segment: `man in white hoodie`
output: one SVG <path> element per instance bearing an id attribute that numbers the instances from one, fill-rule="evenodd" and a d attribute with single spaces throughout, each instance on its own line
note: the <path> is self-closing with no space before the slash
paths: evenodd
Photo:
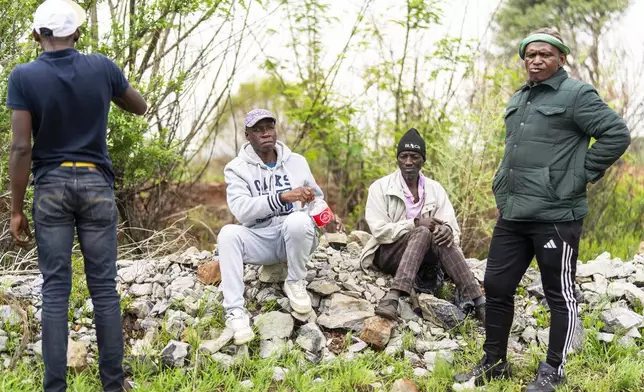
<path id="1" fill-rule="evenodd" d="M 306 290 L 306 264 L 318 243 L 315 223 L 307 212 L 307 204 L 318 198 L 323 200 L 323 193 L 316 183 L 305 158 L 293 152 L 281 142 L 276 140 L 276 118 L 267 110 L 257 109 L 248 113 L 245 118 L 245 135 L 248 141 L 242 147 L 237 157 L 226 165 L 224 172 L 227 189 L 227 203 L 232 213 L 242 225 L 225 225 L 218 234 L 218 241 L 224 298 L 223 305 L 226 311 L 226 325 L 234 331 L 234 344 L 248 343 L 254 336 L 244 302 L 243 263 L 266 265 L 286 260 L 288 265 L 288 276 L 283 288 L 294 311 L 305 314 L 312 310 L 310 298 Z"/>

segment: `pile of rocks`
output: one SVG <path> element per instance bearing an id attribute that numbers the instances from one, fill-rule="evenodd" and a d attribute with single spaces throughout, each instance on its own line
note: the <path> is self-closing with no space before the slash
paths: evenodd
<path id="1" fill-rule="evenodd" d="M 423 293 L 413 300 L 400 300 L 401 321 L 396 323 L 375 316 L 374 307 L 386 293 L 392 278 L 373 270 L 363 271 L 359 262 L 362 245 L 370 238 L 367 232 L 354 232 L 347 236 L 342 234 L 324 238 L 308 263 L 308 288 L 315 311 L 303 316 L 292 311 L 280 285 L 286 277 L 286 263 L 260 267 L 249 265 L 245 267 L 246 298 L 259 338 L 259 354 L 263 359 L 295 349 L 302 350 L 310 362 L 330 361 L 339 356 L 350 359 L 370 350 L 382 350 L 389 355 L 399 355 L 414 364 L 416 377 L 432 371 L 437 360 L 453 361 L 454 353 L 467 344 L 458 327 L 466 317 L 451 301 Z M 190 366 L 194 348 L 228 368 L 249 354 L 248 346 L 232 346 L 232 333 L 223 327 L 222 296 L 216 285 L 206 284 L 217 280 L 208 268 L 215 257 L 211 252 L 192 249 L 157 260 L 118 260 L 118 288 L 127 311 L 124 321 L 129 355 L 145 361 L 155 368 L 160 365 L 177 367 Z M 605 253 L 586 264 L 579 264 L 576 287 L 582 313 L 597 312 L 604 325 L 597 335 L 603 342 L 618 339 L 620 344 L 631 345 L 644 325 L 642 310 L 644 299 L 644 254 L 624 262 Z M 517 300 L 510 347 L 516 357 L 526 353 L 530 345 L 547 345 L 549 331 L 546 303 L 538 271 L 530 268 L 522 281 Z M 83 305 L 73 310 L 74 316 L 70 326 L 70 366 L 80 370 L 96 359 L 96 333 L 92 318 L 92 302 L 89 298 Z M 41 311 L 40 276 L 0 276 L 0 289 L 28 304 L 27 311 L 34 322 L 39 324 Z M 21 322 L 18 314 L 9 306 L 0 306 L 0 333 L 0 367 L 9 365 L 10 355 L 7 348 L 10 339 L 20 339 L 20 334 L 10 327 Z M 41 352 L 40 336 L 35 335 L 27 349 L 27 360 L 34 360 Z M 482 282 L 487 262 L 470 259 L 469 264 L 478 280 Z M 578 349 L 583 341 L 584 332 L 580 322 L 573 347 Z M 286 370 L 277 368 L 275 378 L 283 378 Z M 353 331 L 350 344 L 346 342 L 346 331 Z M 164 348 L 156 344 L 161 340 L 167 341 Z"/>

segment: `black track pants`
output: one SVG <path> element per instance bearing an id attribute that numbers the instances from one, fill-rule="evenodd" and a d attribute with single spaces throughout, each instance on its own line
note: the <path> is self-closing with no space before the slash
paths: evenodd
<path id="1" fill-rule="evenodd" d="M 558 369 L 562 375 L 567 352 L 572 344 L 578 310 L 574 287 L 579 243 L 583 224 L 582 220 L 555 223 L 510 221 L 499 218 L 495 227 L 490 247 L 484 281 L 486 300 L 486 338 L 484 349 L 489 361 L 506 360 L 508 339 L 514 315 L 514 294 L 519 283 L 534 256 L 536 255 L 545 294 L 551 313 L 551 323 L 547 356 L 547 363 Z"/>

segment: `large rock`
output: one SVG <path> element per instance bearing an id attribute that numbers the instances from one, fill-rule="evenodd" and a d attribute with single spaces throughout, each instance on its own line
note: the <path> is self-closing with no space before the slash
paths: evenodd
<path id="1" fill-rule="evenodd" d="M 451 303 L 428 294 L 423 293 L 418 298 L 418 303 L 422 311 L 424 318 L 435 323 L 435 324 L 440 325 L 447 329 L 452 329 L 465 320 L 465 314 L 460 309 Z"/>
<path id="2" fill-rule="evenodd" d="M 364 320 L 375 315 L 373 305 L 366 300 L 350 297 L 346 295 L 338 293 L 334 293 L 330 298 L 324 301 L 324 312 L 318 319 L 318 323 L 322 326 L 329 329 L 349 329 L 360 332 L 363 326 Z"/>
<path id="3" fill-rule="evenodd" d="M 644 317 L 626 308 L 614 308 L 612 309 L 607 309 L 601 313 L 601 318 L 605 325 L 605 330 L 612 333 L 629 330 L 634 327 L 641 328 L 644 321 Z"/>
<path id="4" fill-rule="evenodd" d="M 8 324 L 11 326 L 19 325 L 22 321 L 21 315 L 9 305 L 2 305 L 0 308 L 0 326 L 4 324 Z"/>
<path id="5" fill-rule="evenodd" d="M 589 277 L 598 274 L 608 278 L 613 278 L 620 275 L 622 266 L 622 262 L 617 260 L 611 260 L 609 255 L 604 254 L 599 256 L 596 260 L 591 260 L 584 264 L 578 264 L 576 274 L 577 278 Z"/>
<path id="6" fill-rule="evenodd" d="M 0 336 L 0 353 L 2 353 L 6 351 L 7 344 L 8 340 L 8 337 L 4 336 Z"/>
<path id="7" fill-rule="evenodd" d="M 286 338 L 290 337 L 294 327 L 294 321 L 290 314 L 283 313 L 278 311 L 272 311 L 265 314 L 261 314 L 255 318 L 254 323 L 258 328 L 260 337 L 264 340 Z"/>
<path id="8" fill-rule="evenodd" d="M 318 280 L 314 280 L 308 284 L 307 288 L 317 294 L 323 296 L 327 296 L 336 292 L 340 291 L 341 289 L 336 283 L 325 279 Z"/>
<path id="9" fill-rule="evenodd" d="M 545 294 L 543 286 L 540 277 L 539 277 L 533 281 L 530 286 L 527 287 L 527 289 L 528 293 L 538 299 L 542 299 L 545 298 Z"/>
<path id="10" fill-rule="evenodd" d="M 298 336 L 295 343 L 301 347 L 305 350 L 311 352 L 316 353 L 320 352 L 322 348 L 326 347 L 326 339 L 325 335 L 321 332 L 320 328 L 314 323 L 308 323 L 301 327 L 298 331 Z"/>
<path id="11" fill-rule="evenodd" d="M 623 281 L 614 281 L 609 284 L 607 290 L 607 294 L 612 297 L 619 298 L 625 296 L 629 303 L 633 305 L 637 304 L 639 300 L 639 304 L 644 304 L 644 291 L 632 283 L 630 283 Z"/>
<path id="12" fill-rule="evenodd" d="M 372 236 L 370 233 L 364 231 L 356 230 L 350 233 L 348 237 L 348 241 L 352 242 L 356 242 L 363 247 L 365 246 Z"/>
<path id="13" fill-rule="evenodd" d="M 279 263 L 268 265 L 262 265 L 259 270 L 259 278 L 260 282 L 267 283 L 280 283 L 285 281 L 287 277 L 288 271 L 288 267 L 286 263 L 280 262 Z"/>
<path id="14" fill-rule="evenodd" d="M 136 282 L 141 283 L 147 278 L 154 273 L 154 267 L 149 261 L 145 260 L 139 260 L 132 262 L 128 267 L 122 268 L 117 271 L 117 276 L 121 282 L 130 284 Z"/>
<path id="15" fill-rule="evenodd" d="M 152 291 L 153 285 L 150 283 L 146 283 L 142 284 L 134 284 L 130 287 L 129 291 L 132 296 L 136 297 L 147 296 L 151 295 L 153 290 Z"/>
<path id="16" fill-rule="evenodd" d="M 280 339 L 273 339 L 269 340 L 260 340 L 260 358 L 265 359 L 271 357 L 277 357 L 281 356 L 285 349 L 286 345 L 284 341 Z"/>
<path id="17" fill-rule="evenodd" d="M 365 342 L 377 348 L 384 348 L 389 341 L 392 330 L 396 324 L 394 321 L 375 316 L 365 320 L 360 338 Z"/>
<path id="18" fill-rule="evenodd" d="M 200 345 L 198 350 L 209 354 L 213 354 L 217 352 L 231 341 L 234 335 L 233 329 L 226 328 L 217 339 L 203 341 Z"/>
<path id="19" fill-rule="evenodd" d="M 161 362 L 166 365 L 172 367 L 183 367 L 187 356 L 189 351 L 190 345 L 187 343 L 171 340 L 161 352 Z"/>
<path id="20" fill-rule="evenodd" d="M 221 274 L 219 261 L 216 260 L 209 263 L 203 264 L 198 267 L 197 272 L 197 277 L 200 282 L 207 285 L 213 285 L 221 281 Z"/>
<path id="21" fill-rule="evenodd" d="M 87 360 L 88 349 L 87 344 L 81 342 L 77 342 L 70 339 L 68 340 L 67 361 L 67 367 L 74 372 L 81 372 L 86 369 L 88 365 Z"/>
<path id="22" fill-rule="evenodd" d="M 330 245 L 335 248 L 341 248 L 346 246 L 348 242 L 348 238 L 346 234 L 341 232 L 337 232 L 335 233 L 325 233 L 324 235 L 326 239 L 329 244 Z"/>

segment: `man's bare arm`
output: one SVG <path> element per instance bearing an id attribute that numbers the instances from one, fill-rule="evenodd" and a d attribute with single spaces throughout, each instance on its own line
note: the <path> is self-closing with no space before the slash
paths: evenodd
<path id="1" fill-rule="evenodd" d="M 123 95 L 119 97 L 113 97 L 112 100 L 119 107 L 124 110 L 137 115 L 143 115 L 147 110 L 147 104 L 143 97 L 137 90 L 130 86 L 125 90 Z"/>
<path id="2" fill-rule="evenodd" d="M 10 165 L 9 169 L 12 199 L 12 213 L 23 212 L 24 198 L 29 181 L 29 177 L 32 154 L 31 136 L 32 126 L 32 122 L 31 113 L 26 110 L 13 110 L 12 117 L 12 140 L 10 158 Z"/>

